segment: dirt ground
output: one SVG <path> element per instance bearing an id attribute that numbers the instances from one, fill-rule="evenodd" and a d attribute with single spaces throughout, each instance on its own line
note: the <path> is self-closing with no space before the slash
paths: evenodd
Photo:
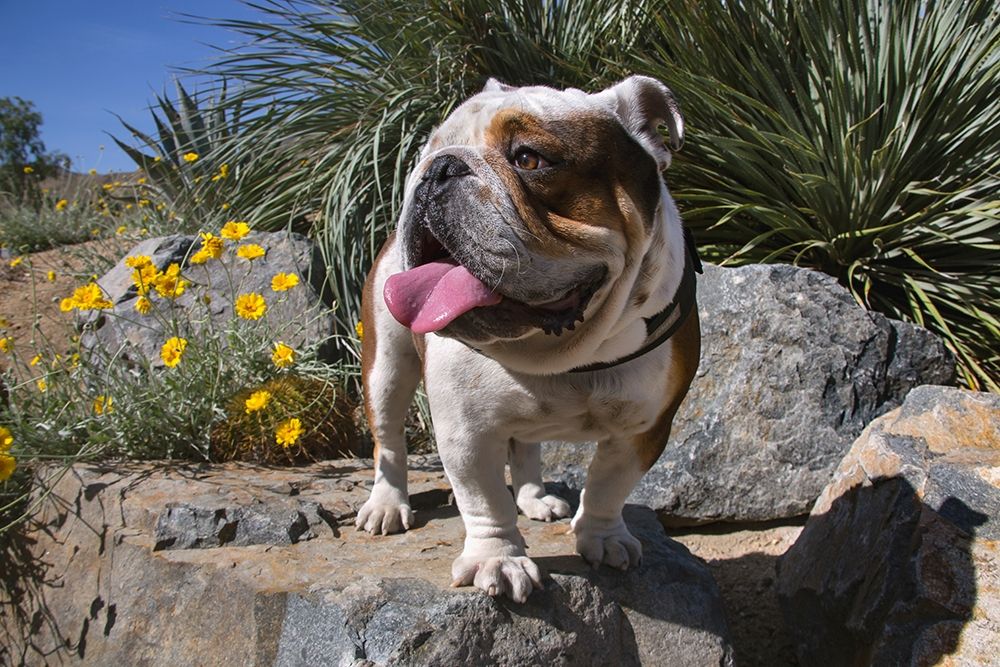
<path id="1" fill-rule="evenodd" d="M 81 273 L 87 264 L 86 254 L 98 250 L 99 241 L 68 248 L 58 248 L 23 256 L 19 264 L 11 268 L 10 263 L 16 257 L 4 249 L 0 266 L 0 323 L 5 335 L 13 338 L 23 361 L 34 355 L 28 351 L 47 340 L 55 351 L 62 353 L 71 347 L 70 337 L 74 335 L 72 314 L 60 312 L 59 302 L 90 278 Z M 10 363 L 9 355 L 0 354 L 0 368 L 7 369 Z"/>
<path id="2" fill-rule="evenodd" d="M 667 531 L 671 536 L 708 564 L 720 589 L 738 665 L 778 667 L 797 665 L 791 645 L 784 631 L 774 589 L 776 561 L 794 542 L 803 526 L 801 521 L 743 526 L 719 525 Z M 99 244 L 93 243 L 65 249 L 54 249 L 26 256 L 17 267 L 9 267 L 11 256 L 6 252 L 0 267 L 0 316 L 6 335 L 12 336 L 20 347 L 22 360 L 31 357 L 23 351 L 34 335 L 36 339 L 46 338 L 57 351 L 71 348 L 70 337 L 74 334 L 72 315 L 60 311 L 59 302 L 90 277 L 82 274 L 88 252 L 99 252 Z M 11 361 L 7 355 L 0 354 L 0 367 L 6 368 Z M 48 280 L 48 271 L 54 271 L 54 280 Z"/>
<path id="3" fill-rule="evenodd" d="M 729 626 L 737 666 L 783 667 L 798 665 L 792 645 L 784 628 L 775 590 L 776 562 L 792 546 L 802 529 L 805 517 L 788 521 L 749 525 L 718 524 L 680 530 L 668 530 L 668 535 L 686 546 L 693 554 L 706 562 L 718 584 Z"/>

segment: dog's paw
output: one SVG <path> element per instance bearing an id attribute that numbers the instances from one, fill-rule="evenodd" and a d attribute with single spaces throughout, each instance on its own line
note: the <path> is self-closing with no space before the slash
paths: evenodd
<path id="1" fill-rule="evenodd" d="M 579 517 L 573 521 L 573 531 L 576 536 L 576 551 L 595 569 L 602 564 L 624 571 L 630 568 L 640 566 L 642 557 L 642 547 L 640 542 L 630 533 L 622 520 L 611 522 L 588 520 Z"/>
<path id="2" fill-rule="evenodd" d="M 569 504 L 565 500 L 554 495 L 522 497 L 517 498 L 517 506 L 524 515 L 533 520 L 549 522 L 569 516 L 571 512 Z"/>
<path id="3" fill-rule="evenodd" d="M 541 574 L 536 564 L 526 556 L 509 556 L 487 557 L 468 556 L 462 555 L 454 561 L 452 569 L 452 586 L 462 586 L 471 584 L 484 591 L 491 597 L 506 595 L 517 603 L 524 603 L 533 589 L 542 589 Z"/>
<path id="4" fill-rule="evenodd" d="M 373 492 L 369 498 L 358 512 L 355 523 L 357 529 L 366 531 L 371 534 L 387 534 L 407 531 L 414 523 L 414 513 L 405 498 L 401 499 L 389 494 L 384 495 Z"/>

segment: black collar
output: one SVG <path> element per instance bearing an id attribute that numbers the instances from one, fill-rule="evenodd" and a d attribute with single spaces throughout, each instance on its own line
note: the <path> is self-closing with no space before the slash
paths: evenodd
<path id="1" fill-rule="evenodd" d="M 661 345 L 674 335 L 686 319 L 696 302 L 696 282 L 695 273 L 702 273 L 703 269 L 690 230 L 685 227 L 684 231 L 685 253 L 685 263 L 681 281 L 672 301 L 661 311 L 652 317 L 645 318 L 647 335 L 645 343 L 636 351 L 621 358 L 612 361 L 592 364 L 572 369 L 567 372 L 576 373 L 599 371 L 623 364 L 639 357 Z M 677 315 L 668 325 L 664 326 L 676 311 Z"/>

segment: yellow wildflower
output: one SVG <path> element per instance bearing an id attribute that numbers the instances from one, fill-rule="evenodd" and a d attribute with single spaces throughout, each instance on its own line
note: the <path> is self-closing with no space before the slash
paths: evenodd
<path id="1" fill-rule="evenodd" d="M 145 296 L 140 296 L 136 301 L 134 305 L 134 309 L 141 314 L 146 315 L 151 311 L 153 303 Z"/>
<path id="2" fill-rule="evenodd" d="M 224 247 L 224 242 L 222 238 L 214 236 L 212 233 L 203 233 L 200 234 L 201 238 L 201 249 L 192 257 L 190 261 L 197 264 L 203 263 L 209 259 L 217 259 L 221 257 Z"/>
<path id="3" fill-rule="evenodd" d="M 88 170 L 88 174 L 92 176 L 97 175 L 97 170 L 94 168 L 92 168 Z"/>
<path id="4" fill-rule="evenodd" d="M 145 296 L 154 285 L 159 272 L 156 267 L 152 262 L 149 256 L 145 255 L 138 255 L 126 257 L 125 262 L 126 266 L 134 269 L 131 277 L 133 282 L 137 289 L 140 296 Z"/>
<path id="5" fill-rule="evenodd" d="M 229 170 L 228 164 L 223 164 L 221 165 L 218 173 L 212 176 L 211 180 L 214 182 L 218 181 L 218 180 L 227 178 Z"/>
<path id="6" fill-rule="evenodd" d="M 221 228 L 220 235 L 224 238 L 230 240 L 238 241 L 245 237 L 250 231 L 248 223 L 241 221 L 229 221 Z"/>
<path id="7" fill-rule="evenodd" d="M 13 443 L 13 436 L 10 430 L 6 427 L 0 425 L 0 452 L 6 453 L 11 447 Z"/>
<path id="8" fill-rule="evenodd" d="M 359 320 L 355 326 L 355 330 L 357 334 L 359 340 L 363 340 L 364 330 L 362 321 Z"/>
<path id="9" fill-rule="evenodd" d="M 14 345 L 14 339 L 8 336 L 6 337 L 0 338 L 0 352 L 6 353 L 10 353 L 13 349 Z"/>
<path id="10" fill-rule="evenodd" d="M 23 256 L 19 256 L 10 260 L 9 264 L 11 268 L 15 268 L 20 265 L 23 261 Z"/>
<path id="11" fill-rule="evenodd" d="M 302 428 L 301 421 L 297 418 L 292 418 L 280 424 L 276 430 L 275 435 L 277 444 L 281 445 L 287 448 L 295 443 L 305 430 Z"/>
<path id="12" fill-rule="evenodd" d="M 155 156 L 153 161 L 154 163 L 158 163 L 161 162 L 162 158 L 161 156 Z"/>
<path id="13" fill-rule="evenodd" d="M 55 210 L 59 211 L 63 211 L 68 205 L 68 201 L 64 198 L 57 201 L 55 205 Z"/>
<path id="14" fill-rule="evenodd" d="M 261 318 L 266 311 L 267 307 L 264 298 L 258 293 L 253 292 L 241 295 L 237 298 L 235 305 L 235 309 L 238 316 L 242 318 L 256 320 Z"/>
<path id="15" fill-rule="evenodd" d="M 115 187 L 115 183 L 106 183 L 102 185 L 103 189 L 108 192 L 112 191 Z"/>
<path id="16" fill-rule="evenodd" d="M 140 185 L 144 185 L 147 181 L 146 177 L 140 177 L 137 181 L 138 184 Z"/>
<path id="17" fill-rule="evenodd" d="M 46 275 L 46 277 L 49 282 L 53 282 L 56 280 L 57 276 L 56 272 L 53 270 L 49 270 Z"/>
<path id="18" fill-rule="evenodd" d="M 174 367 L 178 365 L 185 350 L 187 345 L 187 339 L 176 337 L 172 337 L 164 343 L 161 349 L 161 358 L 167 367 Z"/>
<path id="19" fill-rule="evenodd" d="M 101 309 L 109 309 L 113 307 L 113 303 L 109 300 L 105 299 L 100 287 L 97 283 L 92 282 L 86 285 L 76 288 L 73 294 L 70 298 L 72 303 L 71 309 L 74 307 L 80 310 Z M 62 302 L 59 307 L 63 309 L 64 306 Z"/>
<path id="20" fill-rule="evenodd" d="M 100 415 L 105 413 L 109 413 L 113 411 L 113 399 L 104 395 L 98 395 L 93 402 L 93 410 L 95 414 Z"/>
<path id="21" fill-rule="evenodd" d="M 183 154 L 182 158 L 185 162 L 189 163 L 193 163 L 199 159 L 199 155 L 194 152 L 188 152 Z"/>
<path id="22" fill-rule="evenodd" d="M 36 381 L 36 384 L 39 392 L 44 393 L 47 391 L 48 387 L 46 380 L 43 378 L 41 378 Z"/>
<path id="23" fill-rule="evenodd" d="M 140 199 L 137 203 L 137 205 L 141 208 L 143 208 L 149 206 L 151 202 L 147 199 Z"/>
<path id="24" fill-rule="evenodd" d="M 252 261 L 265 255 L 265 250 L 260 245 L 254 244 L 246 244 L 240 246 L 237 251 L 237 255 L 242 258 Z"/>
<path id="25" fill-rule="evenodd" d="M 5 454 L 0 454 L 0 481 L 5 481 L 11 476 L 16 468 L 16 459 L 12 456 Z"/>
<path id="26" fill-rule="evenodd" d="M 30 360 L 29 365 L 32 366 L 36 366 L 42 359 L 41 354 L 37 354 Z"/>
<path id="27" fill-rule="evenodd" d="M 274 348 L 271 358 L 273 363 L 280 368 L 287 368 L 294 364 L 295 358 L 295 353 L 292 348 L 280 342 L 276 342 Z"/>
<path id="28" fill-rule="evenodd" d="M 228 203 L 224 203 L 220 206 L 221 210 L 227 210 L 230 208 L 230 204 Z"/>
<path id="29" fill-rule="evenodd" d="M 60 304 L 60 308 L 66 310 L 78 309 L 83 310 L 96 309 L 110 308 L 111 304 L 104 299 L 100 287 L 95 283 L 91 282 L 86 285 L 82 286 L 76 288 L 71 296 L 64 299 Z"/>
<path id="30" fill-rule="evenodd" d="M 271 286 L 272 290 L 276 292 L 285 291 L 299 285 L 299 277 L 293 273 L 279 273 L 272 277 Z"/>
<path id="31" fill-rule="evenodd" d="M 180 266 L 176 263 L 171 263 L 165 272 L 158 273 L 152 284 L 159 295 L 168 298 L 175 299 L 183 294 L 189 282 L 180 277 Z"/>
<path id="32" fill-rule="evenodd" d="M 263 389 L 252 393 L 245 401 L 245 410 L 247 414 L 257 411 L 262 410 L 266 408 L 271 398 L 271 393 Z"/>
<path id="33" fill-rule="evenodd" d="M 33 173 L 34 169 L 30 166 L 25 166 L 23 169 L 23 173 L 29 175 Z"/>

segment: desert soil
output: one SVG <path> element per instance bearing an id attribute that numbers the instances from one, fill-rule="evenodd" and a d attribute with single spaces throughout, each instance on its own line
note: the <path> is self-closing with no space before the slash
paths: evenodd
<path id="1" fill-rule="evenodd" d="M 72 314 L 60 312 L 59 304 L 62 299 L 72 294 L 73 290 L 87 281 L 90 277 L 81 273 L 89 263 L 86 259 L 87 253 L 96 252 L 101 247 L 99 241 L 66 248 L 58 248 L 23 256 L 20 264 L 11 268 L 10 261 L 15 257 L 5 250 L 0 263 L 0 321 L 6 336 L 13 337 L 22 360 L 30 359 L 34 352 L 27 352 L 47 341 L 54 350 L 62 354 L 72 347 L 70 339 L 75 333 Z M 10 356 L 0 354 L 0 368 L 6 369 L 10 363 Z M 53 280 L 48 279 L 51 270 Z"/>
<path id="2" fill-rule="evenodd" d="M 779 667 L 797 665 L 791 644 L 784 630 L 775 592 L 775 566 L 779 557 L 793 544 L 802 528 L 802 520 L 748 526 L 716 525 L 668 531 L 671 536 L 708 564 L 718 584 L 729 624 L 737 665 Z M 68 248 L 58 248 L 26 256 L 17 267 L 9 267 L 10 255 L 6 253 L 0 268 L 0 317 L 6 333 L 22 346 L 22 358 L 31 358 L 23 352 L 33 336 L 36 340 L 47 339 L 57 351 L 71 349 L 70 337 L 74 335 L 72 315 L 60 311 L 59 302 L 90 277 L 80 273 L 90 262 L 86 261 L 87 253 L 99 252 L 102 248 L 96 242 Z M 8 356 L 0 354 L 0 369 L 10 364 Z M 48 280 L 48 271 L 54 271 L 54 280 Z"/>

